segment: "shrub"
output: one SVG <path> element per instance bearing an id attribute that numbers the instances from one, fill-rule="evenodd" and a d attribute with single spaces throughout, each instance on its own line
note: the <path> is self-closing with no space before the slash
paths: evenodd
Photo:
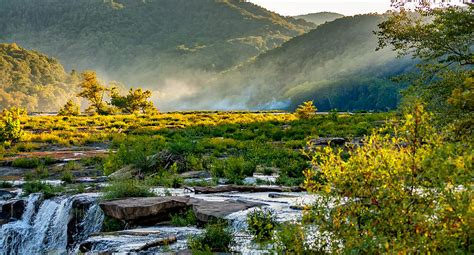
<path id="1" fill-rule="evenodd" d="M 23 135 L 23 129 L 20 121 L 20 117 L 22 114 L 20 109 L 9 109 L 11 110 L 4 109 L 2 115 L 0 122 L 0 142 L 14 142 L 20 139 Z"/>
<path id="2" fill-rule="evenodd" d="M 65 182 L 66 183 L 70 184 L 74 182 L 74 176 L 71 171 L 67 170 L 65 172 L 64 170 L 61 177 L 61 181 Z"/>
<path id="3" fill-rule="evenodd" d="M 305 102 L 296 109 L 296 115 L 301 119 L 308 119 L 312 117 L 316 114 L 317 108 L 313 105 L 313 101 L 308 101 L 306 102 Z"/>
<path id="4" fill-rule="evenodd" d="M 46 158 L 18 158 L 13 161 L 12 164 L 13 167 L 24 168 L 30 169 L 35 168 L 46 165 L 49 165 L 55 162 L 55 160 L 49 157 L 44 157 Z"/>
<path id="5" fill-rule="evenodd" d="M 58 113 L 59 116 L 76 116 L 80 115 L 80 106 L 77 104 L 72 100 L 68 100 L 66 104 L 62 107 L 60 109 Z"/>
<path id="6" fill-rule="evenodd" d="M 230 252 L 230 247 L 233 241 L 233 237 L 231 232 L 228 227 L 228 223 L 224 221 L 219 221 L 207 225 L 203 234 L 197 236 L 191 237 L 188 241 L 188 247 L 195 252 L 204 252 L 208 251 L 215 252 Z"/>
<path id="7" fill-rule="evenodd" d="M 179 214 L 172 214 L 171 217 L 171 225 L 178 227 L 192 226 L 197 224 L 197 219 L 192 209 L 188 209 L 184 214 L 185 215 Z"/>
<path id="8" fill-rule="evenodd" d="M 248 231 L 254 236 L 257 241 L 263 241 L 270 240 L 277 225 L 276 218 L 273 211 L 266 209 L 255 209 L 247 215 Z"/>
<path id="9" fill-rule="evenodd" d="M 5 181 L 1 181 L 3 182 L 0 182 L 0 188 L 12 188 L 13 186 L 13 184 Z"/>
<path id="10" fill-rule="evenodd" d="M 287 223 L 280 226 L 276 233 L 275 240 L 274 238 L 276 253 L 279 254 L 297 254 L 304 255 L 309 254 L 307 255 L 314 254 L 324 254 L 322 253 L 316 253 L 315 251 L 311 251 L 310 247 L 305 243 L 306 237 L 304 229 L 300 224 Z"/>
<path id="11" fill-rule="evenodd" d="M 33 193 L 43 193 L 43 194 L 46 199 L 49 198 L 53 197 L 64 191 L 63 187 L 56 186 L 38 181 L 34 181 L 32 182 L 28 182 L 24 183 L 22 188 L 23 190 L 23 195 L 26 196 Z"/>
<path id="12" fill-rule="evenodd" d="M 107 200 L 131 197 L 151 197 L 156 195 L 150 191 L 149 187 L 135 180 L 122 180 L 113 182 L 105 188 L 105 192 L 102 197 Z"/>
<path id="13" fill-rule="evenodd" d="M 321 231 L 329 233 L 334 237 L 328 242 L 333 249 L 337 248 L 339 242 L 343 241 L 343 250 L 331 250 L 338 253 L 361 253 L 365 254 L 380 253 L 465 253 L 472 249 L 472 228 L 470 224 L 472 209 L 472 175 L 474 151 L 471 145 L 465 142 L 450 144 L 431 124 L 431 115 L 425 112 L 422 104 L 416 104 L 410 112 L 405 113 L 405 118 L 399 122 L 375 132 L 365 139 L 364 146 L 354 148 L 348 151 L 349 157 L 345 160 L 341 150 L 336 151 L 329 146 L 315 153 L 313 160 L 314 167 L 306 172 L 306 187 L 313 192 L 319 192 L 321 199 L 311 210 L 312 219 Z M 312 178 L 319 173 L 328 182 L 321 184 Z"/>

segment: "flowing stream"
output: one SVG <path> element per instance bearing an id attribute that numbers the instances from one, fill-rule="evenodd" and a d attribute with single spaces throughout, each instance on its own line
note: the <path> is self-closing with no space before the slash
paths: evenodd
<path id="1" fill-rule="evenodd" d="M 32 194 L 26 200 L 25 210 L 21 219 L 4 225 L 0 228 L 0 254 L 4 255 L 15 254 L 62 254 L 74 251 L 79 243 L 86 239 L 91 233 L 98 232 L 102 226 L 103 216 L 102 212 L 96 203 L 94 197 L 82 195 L 58 197 L 53 199 L 43 200 L 40 194 Z M 68 226 L 71 219 L 78 213 L 73 210 L 73 204 L 79 201 L 87 201 L 90 205 L 75 228 L 79 231 L 72 236 L 72 240 L 68 240 Z"/>
<path id="2" fill-rule="evenodd" d="M 128 252 L 158 238 L 170 236 L 176 236 L 179 241 L 167 247 L 158 247 L 151 250 L 153 252 L 165 252 L 182 250 L 187 248 L 187 240 L 189 236 L 199 234 L 203 230 L 193 227 L 179 227 L 161 226 L 133 229 L 131 231 L 143 232 L 147 235 L 90 235 L 101 231 L 104 215 L 97 202 L 98 194 L 83 194 L 71 196 L 64 196 L 44 200 L 40 194 L 33 194 L 25 198 L 25 208 L 21 219 L 3 225 L 0 229 L 0 255 L 21 254 L 77 254 L 81 244 L 88 243 L 92 253 L 111 252 Z M 256 193 L 226 193 L 203 195 L 185 193 L 184 189 L 164 189 L 158 188 L 153 191 L 158 194 L 171 194 L 177 196 L 190 196 L 205 200 L 216 201 L 221 201 L 229 199 L 242 200 L 264 203 L 266 207 L 274 211 L 278 221 L 282 222 L 298 220 L 301 216 L 301 211 L 294 208 L 305 204 L 314 203 L 315 197 L 306 193 L 297 193 L 285 194 L 275 197 L 268 192 Z M 266 254 L 265 247 L 259 247 L 252 242 L 252 237 L 246 233 L 246 220 L 247 214 L 255 209 L 243 210 L 227 216 L 235 236 L 235 244 L 233 250 L 246 254 Z"/>

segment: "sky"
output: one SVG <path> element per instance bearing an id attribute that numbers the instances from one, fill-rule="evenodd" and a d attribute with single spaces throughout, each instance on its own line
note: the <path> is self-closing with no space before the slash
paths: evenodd
<path id="1" fill-rule="evenodd" d="M 249 1 L 285 16 L 293 16 L 311 13 L 328 11 L 339 13 L 345 15 L 354 15 L 374 12 L 383 13 L 390 9 L 390 0 L 249 0 Z"/>

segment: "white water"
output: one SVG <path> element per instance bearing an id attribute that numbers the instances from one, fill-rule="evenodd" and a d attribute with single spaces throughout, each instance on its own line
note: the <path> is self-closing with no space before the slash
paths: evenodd
<path id="1" fill-rule="evenodd" d="M 14 222 L 3 225 L 0 230 L 0 255 L 21 254 L 63 254 L 68 252 L 68 224 L 71 216 L 73 202 L 80 196 L 60 197 L 53 199 L 41 201 L 41 195 L 33 194 L 27 198 L 27 204 L 22 219 Z M 97 205 L 92 205 L 85 214 L 83 221 L 79 224 L 82 229 L 81 233 L 75 236 L 74 240 L 81 241 L 88 237 L 91 233 L 99 230 L 102 224 L 103 216 L 101 211 Z"/>

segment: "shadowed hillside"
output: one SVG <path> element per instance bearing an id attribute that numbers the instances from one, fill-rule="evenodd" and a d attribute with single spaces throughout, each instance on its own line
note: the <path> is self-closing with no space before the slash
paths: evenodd
<path id="1" fill-rule="evenodd" d="M 413 63 L 407 59 L 397 59 L 395 54 L 389 49 L 376 52 L 377 40 L 373 32 L 385 17 L 378 15 L 360 15 L 353 17 L 345 17 L 323 25 L 308 33 L 293 39 L 279 47 L 261 55 L 253 61 L 237 69 L 225 73 L 208 91 L 204 91 L 208 97 L 220 99 L 219 107 L 258 108 L 270 109 L 277 108 L 292 108 L 306 100 L 315 100 L 316 105 L 322 110 L 327 110 L 336 108 L 342 110 L 384 110 L 394 108 L 398 102 L 400 86 L 389 79 L 390 78 L 413 67 Z M 205 107 L 211 107 L 216 103 L 209 103 L 199 95 L 194 98 Z"/>

